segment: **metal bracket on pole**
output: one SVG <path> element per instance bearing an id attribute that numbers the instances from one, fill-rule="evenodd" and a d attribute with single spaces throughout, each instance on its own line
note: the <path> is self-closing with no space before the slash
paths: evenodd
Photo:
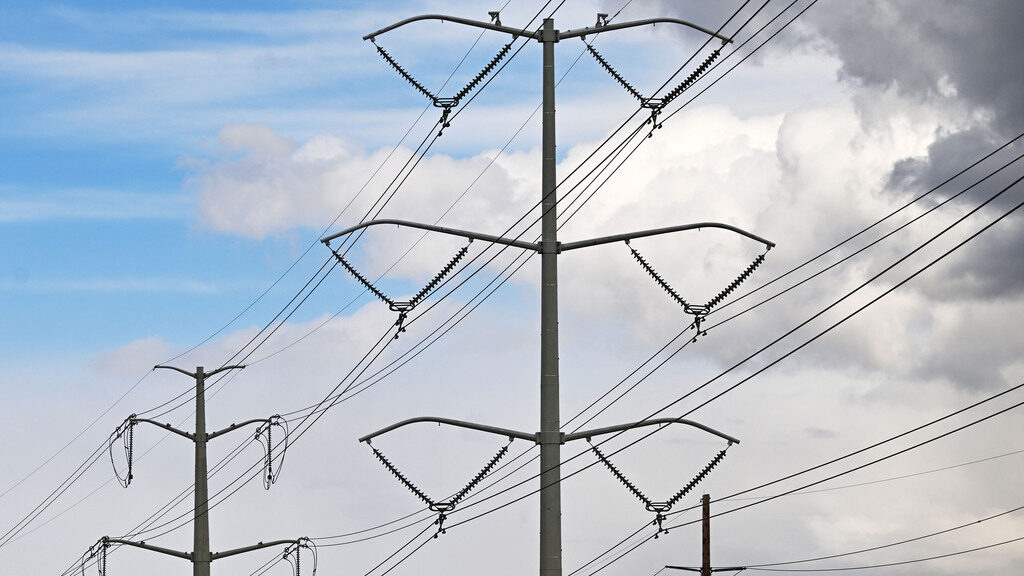
<path id="1" fill-rule="evenodd" d="M 538 432 L 534 434 L 535 442 L 539 445 L 551 444 L 560 445 L 564 444 L 567 440 L 565 433 L 559 431 L 557 432 L 550 432 Z"/>

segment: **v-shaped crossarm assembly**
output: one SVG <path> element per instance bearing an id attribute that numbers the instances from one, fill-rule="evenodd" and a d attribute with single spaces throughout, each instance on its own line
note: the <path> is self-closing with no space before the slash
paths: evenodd
<path id="1" fill-rule="evenodd" d="M 556 436 L 527 432 L 447 418 L 426 416 L 407 419 L 361 437 L 358 441 L 370 444 L 373 439 L 388 432 L 411 424 L 426 422 L 442 424 L 484 432 L 507 437 L 510 443 L 516 439 L 531 441 L 540 444 L 563 444 L 574 440 L 585 439 L 590 442 L 592 437 L 650 426 L 674 424 L 683 424 L 697 428 L 726 440 L 729 446 L 740 443 L 738 439 L 694 421 L 681 418 L 654 418 L 617 425 L 579 431 L 567 434 L 560 432 Z M 434 537 L 445 533 L 444 524 L 448 512 L 492 471 L 497 463 L 508 451 L 507 443 L 464 488 L 446 500 L 435 501 L 419 488 L 378 449 L 371 446 L 375 456 L 396 478 L 433 511 L 439 513 L 435 523 L 438 527 Z M 671 498 L 661 502 L 656 502 L 647 497 L 621 473 L 593 443 L 591 448 L 606 467 L 635 495 L 643 502 L 648 510 L 656 513 L 655 523 L 659 533 L 668 532 L 661 526 L 667 512 L 681 498 L 696 486 L 724 456 L 725 449 L 688 484 Z"/>
<path id="2" fill-rule="evenodd" d="M 403 226 L 488 242 L 530 250 L 540 253 L 545 251 L 542 242 L 531 242 L 470 231 L 396 219 L 378 219 L 361 223 L 325 237 L 320 241 L 329 247 L 331 241 L 368 227 L 383 225 Z M 763 244 L 768 248 L 775 248 L 775 243 L 735 226 L 716 222 L 700 222 L 613 235 L 566 243 L 559 242 L 555 247 L 555 252 L 559 253 L 582 248 L 677 232 L 707 228 L 717 228 L 731 231 Z"/>

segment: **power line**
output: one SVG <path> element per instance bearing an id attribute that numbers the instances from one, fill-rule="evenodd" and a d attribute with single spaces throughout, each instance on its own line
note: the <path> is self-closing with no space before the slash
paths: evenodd
<path id="1" fill-rule="evenodd" d="M 683 413 L 680 417 L 687 417 L 697 410 L 757 376 L 810 344 L 902 286 L 949 255 L 980 235 L 1024 205 L 1022 202 L 925 265 L 855 310 L 814 335 L 799 345 L 697 406 Z M 721 373 L 651 414 L 648 418 L 664 411 L 725 375 L 782 340 L 786 336 L 838 304 L 906 259 L 923 248 L 950 229 L 951 225 L 865 282 L 799 325 Z M 509 505 L 526 497 L 522 496 L 502 505 L 451 525 L 451 527 L 460 525 Z M 613 454 L 620 452 L 658 432 L 662 428 L 656 428 L 638 439 L 617 450 Z M 985 202 L 987 204 L 1016 184 L 1020 179 L 1007 187 Z M 564 479 L 575 475 L 595 464 L 592 463 L 568 475 Z M 482 500 L 471 503 L 462 510 L 494 497 L 494 494 Z M 562 462 L 570 461 L 587 452 L 582 452 Z M 602 442 L 605 442 L 619 435 L 617 434 Z"/>
<path id="2" fill-rule="evenodd" d="M 782 497 L 854 472 L 906 453 L 936 441 L 940 440 L 969 428 L 1024 406 L 1024 400 L 979 418 L 948 431 L 894 452 L 862 464 L 801 486 L 763 499 L 714 514 L 713 517 L 729 514 L 768 502 Z M 601 571 L 652 539 L 655 535 L 650 535 L 598 569 L 590 573 L 591 575 Z M 700 520 L 694 520 L 670 526 L 669 528 L 676 528 L 696 523 Z M 1011 388 L 1015 390 L 1023 386 L 1023 383 Z M 1010 391 L 1006 391 L 996 396 L 998 396 Z"/>
<path id="3" fill-rule="evenodd" d="M 856 550 L 848 552 L 791 561 L 754 564 L 750 564 L 744 567 L 750 569 L 776 567 L 785 565 L 800 564 L 832 559 L 875 551 L 918 541 L 959 530 L 964 528 L 976 526 L 981 523 L 997 518 L 1012 514 L 1024 509 L 1023 505 L 1011 509 L 952 527 L 922 535 L 886 544 Z"/>
<path id="4" fill-rule="evenodd" d="M 890 443 L 965 413 L 978 407 L 1024 388 L 1024 383 L 1020 383 L 929 421 L 861 448 L 804 469 L 732 494 L 716 499 L 715 502 L 728 502 L 747 499 L 740 496 L 819 470 Z M 596 561 L 645 530 L 649 524 L 645 524 L 600 555 L 581 567 L 577 572 Z M 808 487 L 826 482 L 833 478 L 828 478 L 770 497 L 771 499 L 804 493 Z M 734 510 L 737 510 L 769 501 L 769 497 L 760 496 L 755 498 L 757 502 Z M 693 510 L 698 506 L 693 506 L 668 514 L 673 516 Z M 971 464 L 989 459 L 984 459 L 964 464 Z M 1009 455 L 1013 453 L 992 457 L 997 458 Z M 729 514 L 732 510 L 720 513 Z M 695 523 L 689 522 L 678 526 Z"/>
<path id="5" fill-rule="evenodd" d="M 299 434 L 297 438 L 300 437 L 301 437 L 302 433 L 304 433 L 305 429 L 309 429 L 307 428 L 302 429 L 304 430 L 299 431 Z M 383 348 L 382 347 L 381 352 L 383 352 Z M 319 414 L 323 414 L 323 412 L 319 413 Z M 320 417 L 319 416 L 318 414 L 317 417 L 316 418 Z M 323 280 L 324 279 L 320 280 L 323 281 Z M 315 420 L 316 419 L 312 420 L 315 421 Z M 337 389 L 336 387 L 335 389 Z M 550 3 L 550 2 L 549 1 L 549 3 Z M 318 286 L 318 283 L 317 284 Z M 308 295 L 307 296 L 308 298 Z M 300 301 L 300 303 L 301 303 L 301 302 Z M 293 312 L 294 312 L 294 311 L 293 310 Z M 287 318 L 286 319 L 287 321 Z M 264 340 L 265 342 L 265 339 Z M 250 354 L 251 354 L 251 353 L 250 352 Z M 379 356 L 379 353 L 378 354 Z M 368 366 L 369 366 L 369 365 L 368 364 Z M 340 384 L 339 383 L 339 385 L 340 385 Z M 311 415 L 311 414 L 310 413 L 310 415 Z M 310 425 L 311 425 L 311 424 L 310 423 Z M 232 491 L 232 493 L 233 493 L 233 492 Z"/>
<path id="6" fill-rule="evenodd" d="M 955 251 L 961 248 L 966 244 L 1023 206 L 1024 202 L 1021 202 L 985 226 L 939 256 L 927 264 L 857 309 L 818 333 L 798 346 L 737 383 L 683 414 L 684 417 L 713 401 L 751 379 L 804 347 L 860 312 L 897 289 Z M 732 510 L 733 511 L 749 507 L 779 497 L 778 495 L 761 501 L 743 506 Z M 1021 180 L 1019 179 L 1005 188 L 995 196 L 986 201 L 986 203 L 990 202 Z M 656 429 L 638 440 L 631 443 L 628 447 L 644 439 L 657 432 Z M 798 489 L 804 489 L 815 484 L 813 483 Z M 1014 390 L 1024 385 L 1023 384 L 1010 389 Z M 976 422 L 976 423 L 989 418 L 990 416 Z M 850 470 L 852 471 L 861 468 L 864 466 Z M 931 242 L 935 237 L 925 242 Z M 723 512 L 715 515 L 720 515 L 728 512 Z M 918 251 L 923 245 L 914 251 Z M 945 435 L 935 438 L 937 439 L 945 436 Z M 743 493 L 739 493 L 731 496 L 735 496 Z M 1002 411 L 995 414 L 1002 413 Z"/>
<path id="7" fill-rule="evenodd" d="M 1017 542 L 1024 540 L 1024 536 L 1014 538 L 982 546 L 961 550 L 954 552 L 901 561 L 849 567 L 833 568 L 800 569 L 796 568 L 768 568 L 748 567 L 747 569 L 751 570 L 777 572 L 826 572 L 860 570 L 873 569 L 911 564 L 946 558 L 971 553 Z"/>
<path id="8" fill-rule="evenodd" d="M 828 492 L 872 485 L 922 476 L 978 464 L 1024 453 L 1024 449 L 1021 449 L 989 457 L 926 470 L 868 481 L 811 490 L 796 491 L 791 495 L 799 495 Z M 717 501 L 760 500 L 762 496 L 724 498 Z"/>

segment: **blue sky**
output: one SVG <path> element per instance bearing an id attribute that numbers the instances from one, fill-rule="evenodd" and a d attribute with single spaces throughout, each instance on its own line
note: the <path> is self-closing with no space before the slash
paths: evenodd
<path id="1" fill-rule="evenodd" d="M 216 145 L 217 130 L 231 123 L 266 124 L 284 137 L 298 140 L 326 132 L 354 134 L 364 146 L 379 147 L 395 141 L 423 101 L 377 59 L 370 46 L 356 36 L 373 17 L 362 5 L 292 4 L 280 11 L 278 5 L 194 4 L 16 4 L 5 13 L 2 101 L 6 119 L 0 133 L 3 166 L 0 196 L 5 211 L 1 233 L 11 250 L 5 253 L 0 284 L 12 305 L 4 309 L 5 354 L 21 355 L 52 346 L 69 353 L 86 343 L 91 351 L 153 333 L 154 322 L 166 338 L 184 347 L 255 297 L 314 236 L 310 229 L 290 231 L 254 242 L 224 236 L 195 222 L 194 192 L 187 184 L 196 162 L 220 160 L 233 153 Z M 498 106 L 520 96 L 514 82 L 490 91 L 483 106 Z M 437 46 L 438 62 L 417 72 L 429 83 L 443 77 L 445 47 Z M 461 140 L 443 150 L 458 155 L 468 154 L 478 142 Z M 456 80 L 469 73 L 469 65 L 489 57 L 478 49 Z M 154 292 L 175 302 L 175 306 L 151 306 Z M 451 43 L 465 45 L 478 35 L 468 31 Z M 514 146 L 521 149 L 534 141 L 529 135 Z M 521 66 L 507 75 L 526 73 Z"/>
<path id="2" fill-rule="evenodd" d="M 233 114 L 254 122 L 266 121 L 298 100 L 318 108 L 352 95 L 351 82 L 335 71 L 328 78 L 311 83 L 271 71 L 262 82 L 256 70 L 242 71 L 236 86 L 230 77 L 218 82 L 215 59 L 226 52 L 287 50 L 312 43 L 298 32 L 266 29 L 279 16 L 310 23 L 305 10 L 324 10 L 324 5 L 290 6 L 287 13 L 264 12 L 271 6 L 197 3 L 144 5 L 117 2 L 90 5 L 26 4 L 6 7 L 3 22 L 5 80 L 0 91 L 6 118 L 0 139 L 3 163 L 0 197 L 4 210 L 2 234 L 6 249 L 2 265 L 4 354 L 13 357 L 98 350 L 151 334 L 156 328 L 181 346 L 219 325 L 263 289 L 311 236 L 307 233 L 260 242 L 238 241 L 195 225 L 193 196 L 184 184 L 189 172 L 184 159 L 207 154 L 207 143 L 235 109 L 251 109 Z M 343 27 L 310 25 L 320 43 Z M 346 11 L 332 8 L 329 16 L 340 16 Z M 242 55 L 250 64 L 260 56 Z M 154 294 L 164 302 L 154 307 Z M 258 21 L 247 27 L 245 17 Z"/>
<path id="3" fill-rule="evenodd" d="M 0 370 L 10 421 L 0 445 L 8 461 L 0 475 L 0 534 L 18 523 L 124 419 L 189 391 L 181 375 L 148 371 L 158 362 L 214 367 L 234 355 L 282 310 L 330 255 L 317 241 L 323 230 L 356 224 L 433 127 L 439 112 L 392 70 L 360 36 L 407 16 L 433 12 L 482 19 L 498 5 L 445 0 L 400 2 L 2 2 L 0 8 Z M 571 220 L 563 211 L 562 241 L 697 221 L 732 223 L 778 243 L 748 283 L 766 282 L 1017 136 L 1024 124 L 1024 88 L 1004 71 L 1019 39 L 1003 25 L 1021 11 L 1013 1 L 976 9 L 950 1 L 930 11 L 911 0 L 798 2 L 807 13 L 658 129 Z M 703 487 L 716 496 L 791 472 L 898 432 L 1020 382 L 1024 289 L 1020 215 L 1014 215 L 862 314 L 694 417 L 744 440 Z M 536 421 L 538 266 L 533 261 L 423 354 L 330 411 L 291 450 L 281 481 L 268 493 L 250 481 L 216 509 L 213 547 L 224 549 L 272 537 L 327 536 L 359 531 L 407 514 L 430 520 L 354 438 L 403 418 L 430 414 L 532 430 Z M 835 269 L 674 354 L 658 350 L 689 320 L 619 245 L 565 254 L 560 261 L 563 415 L 582 410 L 652 354 L 665 364 L 620 401 L 597 403 L 594 426 L 641 419 L 744 357 L 904 255 L 1021 174 L 1015 163 L 1006 171 Z M 1019 505 L 1018 413 L 842 480 L 878 484 L 786 499 L 717 520 L 715 557 L 731 564 L 830 554 L 904 538 Z M 498 234 L 531 210 L 539 195 L 539 46 L 530 42 L 451 123 L 381 215 Z M 314 405 L 340 383 L 396 317 L 338 268 L 210 400 L 211 425 Z M 137 479 L 127 491 L 114 484 L 106 455 L 11 543 L 0 536 L 0 560 L 19 573 L 61 573 L 103 534 L 124 535 L 190 482 L 189 448 L 153 429 L 138 429 Z M 508 488 L 505 507 L 434 541 L 392 574 L 478 574 L 478 562 L 502 557 L 494 575 L 535 571 L 536 500 L 523 488 Z M 558 157 L 560 178 L 570 174 L 637 106 L 574 40 L 558 43 Z M 508 39 L 433 21 L 383 34 L 378 42 L 427 87 L 451 94 L 471 78 Z M 603 470 L 592 467 L 565 484 L 565 569 L 572 571 L 651 518 Z M 683 296 L 697 302 L 718 292 L 762 250 L 730 234 L 705 230 L 633 243 Z M 350 255 L 356 266 L 394 297 L 416 293 L 464 242 L 384 226 L 363 236 Z M 431 427 L 375 443 L 435 492 L 459 486 L 498 448 L 492 439 Z M 652 93 L 704 40 L 697 32 L 659 25 L 596 38 L 594 46 L 642 93 Z M 670 15 L 715 28 L 739 8 L 735 29 L 764 2 L 565 0 L 554 15 L 559 29 L 591 26 L 598 11 L 627 20 Z M 719 448 L 704 437 L 667 432 L 615 457 L 646 490 L 671 493 Z M 860 294 L 782 341 L 792 347 L 894 283 L 1021 200 L 1014 189 Z M 507 253 L 416 321 L 370 367 L 376 371 L 459 312 L 513 257 Z M 664 564 L 693 564 L 700 534 L 688 527 L 640 547 L 605 573 L 653 574 Z M 368 543 L 323 549 L 321 570 L 366 573 L 415 533 L 374 530 Z M 893 549 L 864 562 L 898 561 L 1024 534 L 1024 521 L 1012 515 L 953 540 Z M 1019 545 L 943 563 L 914 565 L 899 574 L 1014 574 L 1024 565 Z M 180 563 L 121 549 L 111 572 L 180 573 Z M 731 66 L 779 25 L 735 48 L 788 3 L 772 0 L 738 34 Z M 940 192 L 943 198 L 1021 153 L 1019 141 Z M 260 454 L 250 445 L 210 485 L 227 491 Z M 503 24 L 523 24 L 545 3 L 509 0 L 500 14 Z M 722 389 L 789 350 L 775 347 L 717 383 Z M 142 538 L 184 549 L 192 544 L 186 527 Z M 219 570 L 246 574 L 272 556 L 268 551 Z M 866 237 L 873 239 L 935 204 L 907 211 Z M 712 388 L 663 413 L 690 408 L 720 389 Z M 185 426 L 191 416 L 185 404 L 167 416 Z M 213 460 L 231 453 L 228 440 L 210 448 Z M 510 478 L 531 486 L 529 467 Z"/>

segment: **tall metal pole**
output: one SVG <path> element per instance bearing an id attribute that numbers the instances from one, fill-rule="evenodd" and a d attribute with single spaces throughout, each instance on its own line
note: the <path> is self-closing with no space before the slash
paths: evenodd
<path id="1" fill-rule="evenodd" d="M 542 27 L 543 61 L 542 170 L 541 341 L 540 438 L 540 576 L 562 576 L 560 473 L 560 443 L 557 282 L 556 154 L 554 44 L 559 40 L 552 19 L 545 19 Z"/>
<path id="2" fill-rule="evenodd" d="M 131 546 L 182 558 L 193 562 L 193 576 L 210 576 L 212 561 L 222 558 L 284 544 L 292 545 L 285 550 L 285 557 L 294 552 L 298 566 L 300 548 L 310 548 L 312 545 L 308 538 L 289 540 L 276 540 L 214 553 L 210 549 L 207 447 L 208 441 L 253 424 L 261 424 L 257 437 L 267 430 L 268 446 L 270 442 L 269 427 L 279 425 L 280 416 L 252 419 L 232 424 L 224 429 L 207 432 L 205 409 L 205 379 L 224 371 L 245 368 L 245 365 L 225 365 L 208 373 L 200 366 L 192 373 L 177 367 L 166 365 L 156 365 L 154 369 L 170 369 L 189 376 L 195 380 L 195 432 L 191 433 L 161 422 L 132 415 L 125 422 L 130 427 L 140 423 L 151 424 L 188 439 L 195 444 L 194 534 L 193 552 L 186 552 L 149 544 L 143 541 L 104 537 L 100 540 L 104 550 L 112 543 Z M 119 434 L 123 432 L 123 428 L 119 427 Z"/>
<path id="3" fill-rule="evenodd" d="M 653 18 L 610 25 L 605 15 L 599 15 L 597 24 L 591 27 L 558 32 L 551 18 L 545 18 L 540 32 L 500 25 L 497 12 L 491 12 L 492 22 L 483 22 L 436 14 L 429 14 L 411 17 L 366 35 L 363 40 L 373 40 L 380 35 L 413 22 L 424 20 L 448 21 L 512 34 L 513 38 L 525 37 L 540 41 L 543 47 L 542 122 L 542 231 L 540 247 L 541 257 L 541 351 L 540 430 L 536 438 L 540 446 L 540 537 L 539 566 L 540 576 L 562 576 L 560 473 L 560 446 L 564 439 L 560 431 L 559 398 L 557 283 L 557 257 L 560 250 L 557 238 L 556 153 L 554 45 L 562 38 L 584 37 L 590 34 L 669 22 L 700 30 L 728 43 L 730 39 L 691 23 L 673 18 Z M 536 247 L 513 240 L 420 224 L 404 222 L 418 228 L 488 240 L 529 249 Z M 435 106 L 444 108 L 443 119 L 447 119 L 451 108 L 458 105 L 458 99 L 443 99 L 430 94 L 378 47 L 384 56 L 401 74 L 429 97 Z M 581 247 L 637 237 L 667 233 L 670 228 L 631 235 L 595 239 L 575 246 Z M 357 229 L 353 228 L 322 239 L 324 243 Z M 384 220 L 364 223 L 368 225 L 383 224 Z"/>
<path id="4" fill-rule="evenodd" d="M 193 576 L 210 576 L 210 541 L 208 507 L 207 462 L 207 440 L 205 410 L 205 375 L 204 370 L 201 365 L 196 371 L 196 402 L 195 443 L 195 470 L 193 572 Z"/>

